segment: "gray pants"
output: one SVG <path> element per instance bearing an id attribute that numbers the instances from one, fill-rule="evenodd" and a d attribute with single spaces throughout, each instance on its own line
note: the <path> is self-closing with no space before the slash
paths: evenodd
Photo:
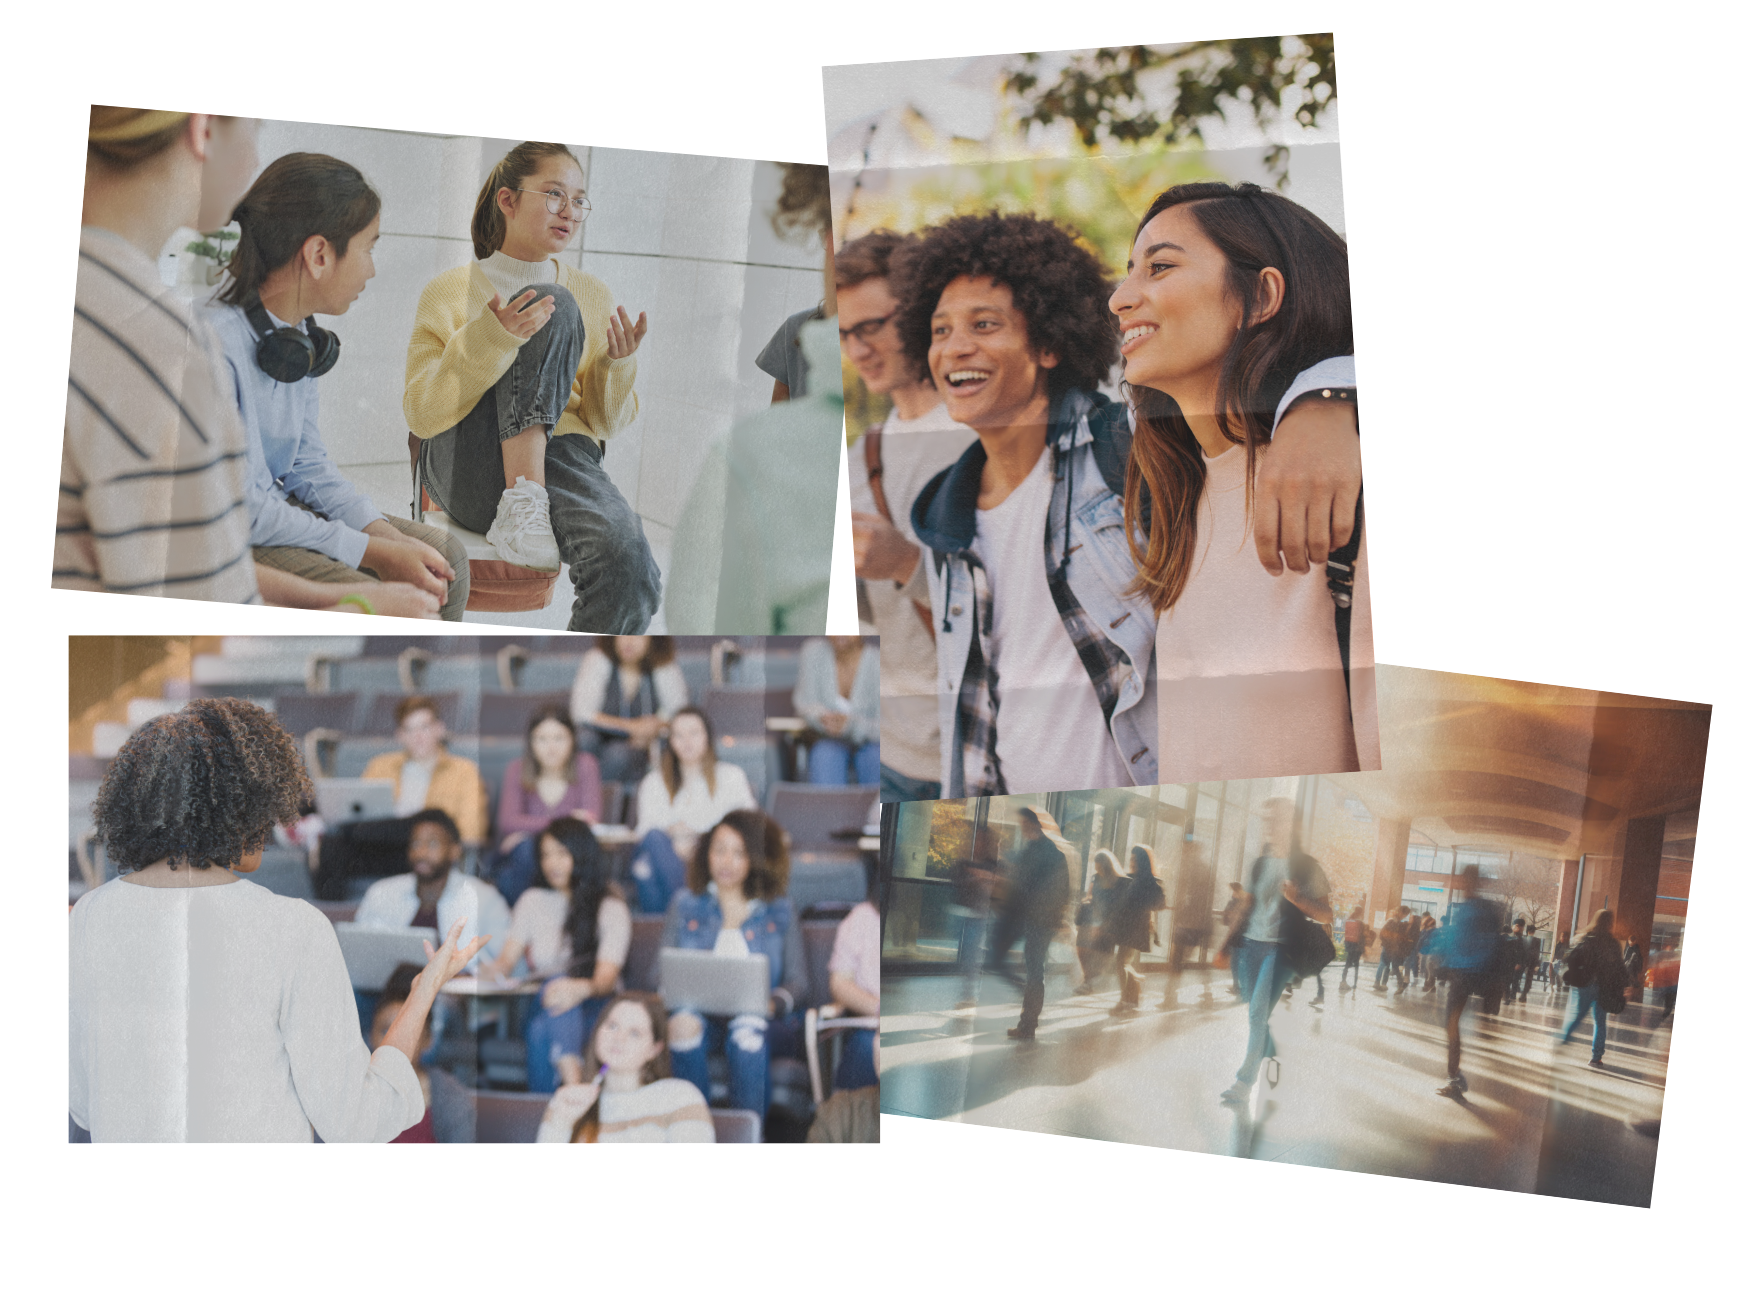
<path id="1" fill-rule="evenodd" d="M 515 360 L 456 427 L 421 445 L 424 485 L 436 502 L 461 526 L 481 534 L 489 530 L 506 485 L 500 443 L 536 425 L 554 426 L 567 407 L 583 350 L 585 330 L 579 309 L 569 291 L 553 283 L 523 288 L 554 299 L 554 315 L 519 349 Z M 604 471 L 600 444 L 583 434 L 552 436 L 547 445 L 545 474 L 554 536 L 576 592 L 569 629 L 604 634 L 644 633 L 661 601 L 661 577 L 638 516 Z"/>

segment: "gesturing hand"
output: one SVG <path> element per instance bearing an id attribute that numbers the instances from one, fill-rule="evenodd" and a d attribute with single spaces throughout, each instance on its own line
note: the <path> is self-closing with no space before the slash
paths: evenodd
<path id="1" fill-rule="evenodd" d="M 633 324 L 625 308 L 619 305 L 616 315 L 607 321 L 607 356 L 613 360 L 625 359 L 636 351 L 647 331 L 647 312 L 641 312 Z"/>
<path id="2" fill-rule="evenodd" d="M 1282 566 L 1300 574 L 1327 560 L 1330 547 L 1344 546 L 1352 535 L 1361 476 L 1356 408 L 1348 403 L 1315 399 L 1297 403 L 1278 426 L 1272 441 L 1260 453 L 1253 498 L 1255 547 L 1261 563 L 1273 576 L 1282 573 Z"/>
<path id="3" fill-rule="evenodd" d="M 427 939 L 424 944 L 428 964 L 420 975 L 421 982 L 428 980 L 433 994 L 460 973 L 477 952 L 489 942 L 488 936 L 475 936 L 463 946 L 458 939 L 466 923 L 466 918 L 456 918 L 440 948 L 433 949 Z"/>
<path id="4" fill-rule="evenodd" d="M 517 296 L 507 307 L 502 303 L 500 295 L 494 295 L 488 303 L 488 307 L 505 329 L 517 338 L 526 341 L 546 325 L 554 311 L 555 298 L 549 295 L 536 301 L 536 293 L 531 289 Z"/>

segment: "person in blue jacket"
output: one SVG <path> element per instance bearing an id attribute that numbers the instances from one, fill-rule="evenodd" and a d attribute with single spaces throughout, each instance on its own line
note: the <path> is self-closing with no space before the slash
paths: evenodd
<path id="1" fill-rule="evenodd" d="M 762 955 L 768 961 L 771 996 L 769 1015 L 707 1016 L 686 1008 L 675 1009 L 670 1018 L 668 1039 L 674 1074 L 690 1081 L 709 1097 L 708 1057 L 721 1052 L 727 1060 L 730 1106 L 765 1114 L 769 1098 L 770 1040 L 773 1023 L 779 1026 L 795 1011 L 796 1000 L 805 998 L 808 987 L 806 959 L 796 910 L 785 895 L 789 866 L 788 836 L 770 817 L 759 811 L 743 809 L 728 813 L 700 839 L 687 871 L 686 885 L 670 902 L 662 941 L 664 946 L 710 951 L 726 956 Z"/>

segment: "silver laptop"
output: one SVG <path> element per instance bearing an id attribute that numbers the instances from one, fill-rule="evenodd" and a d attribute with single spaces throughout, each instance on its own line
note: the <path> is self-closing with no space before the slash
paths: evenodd
<path id="1" fill-rule="evenodd" d="M 354 990 L 380 991 L 400 964 L 411 963 L 421 970 L 427 960 L 423 943 L 436 944 L 436 933 L 428 928 L 388 928 L 360 926 L 350 922 L 340 922 L 334 927 Z"/>
<path id="2" fill-rule="evenodd" d="M 343 779 L 320 779 L 315 781 L 317 809 L 324 822 L 333 825 L 354 821 L 387 818 L 395 814 L 394 782 L 387 780 L 347 778 Z"/>
<path id="3" fill-rule="evenodd" d="M 659 962 L 662 999 L 669 1009 L 688 1008 L 716 1016 L 769 1015 L 770 975 L 768 959 L 760 953 L 743 957 L 719 955 L 711 951 L 666 947 L 661 950 Z"/>

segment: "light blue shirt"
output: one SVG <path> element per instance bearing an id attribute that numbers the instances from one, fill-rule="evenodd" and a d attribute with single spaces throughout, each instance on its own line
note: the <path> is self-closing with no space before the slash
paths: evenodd
<path id="1" fill-rule="evenodd" d="M 492 885 L 452 870 L 437 904 L 438 936 L 445 939 L 455 919 L 465 916 L 468 922 L 463 938 L 482 934 L 490 936 L 490 943 L 475 956 L 475 961 L 493 960 L 499 954 L 511 920 L 511 911 L 500 893 Z M 415 877 L 411 873 L 382 878 L 369 887 L 353 918 L 358 925 L 385 928 L 405 928 L 411 925 L 419 906 Z"/>
<path id="2" fill-rule="evenodd" d="M 202 310 L 221 340 L 248 438 L 247 492 L 252 523 L 251 542 L 256 546 L 295 546 L 311 549 L 357 569 L 369 543 L 363 527 L 383 516 L 373 503 L 345 478 L 325 449 L 319 434 L 319 380 L 311 377 L 287 385 L 271 378 L 256 365 L 257 339 L 241 307 L 209 302 Z M 288 503 L 292 496 L 320 514 L 312 514 Z M 285 325 L 268 311 L 268 317 L 277 328 Z"/>
<path id="3" fill-rule="evenodd" d="M 880 684 L 878 647 L 865 647 L 848 700 L 842 697 L 838 686 L 835 650 L 827 638 L 809 638 L 801 645 L 797 681 L 793 694 L 796 711 L 812 723 L 820 713 L 834 711 L 848 713 L 849 722 L 843 736 L 854 743 L 878 742 L 879 737 Z"/>

